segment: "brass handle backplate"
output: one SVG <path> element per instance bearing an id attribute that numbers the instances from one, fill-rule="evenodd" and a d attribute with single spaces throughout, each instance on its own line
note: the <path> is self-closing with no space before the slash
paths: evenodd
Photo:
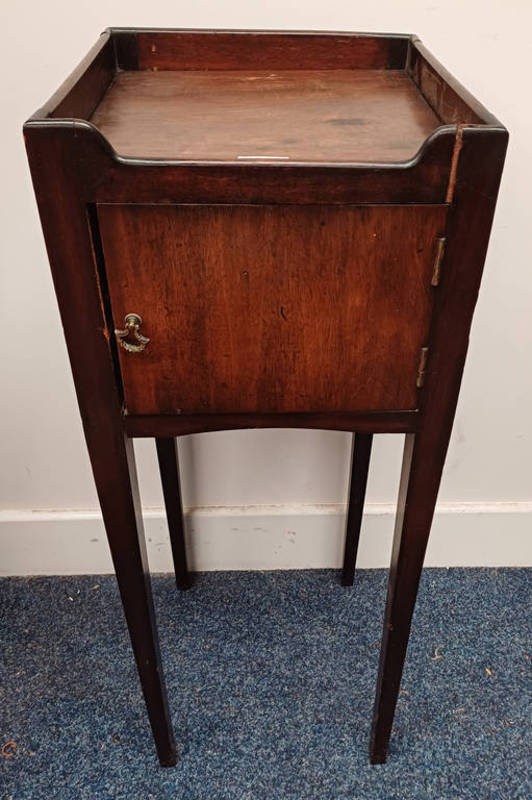
<path id="1" fill-rule="evenodd" d="M 130 352 L 136 353 L 144 350 L 150 339 L 140 333 L 140 327 L 142 324 L 142 319 L 137 313 L 130 313 L 125 316 L 124 323 L 124 329 L 115 329 L 115 334 L 121 347 Z M 128 342 L 129 337 L 134 338 L 137 343 Z"/>

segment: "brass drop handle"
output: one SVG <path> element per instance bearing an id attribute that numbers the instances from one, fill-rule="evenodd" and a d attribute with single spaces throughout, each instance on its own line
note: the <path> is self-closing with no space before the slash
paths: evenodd
<path id="1" fill-rule="evenodd" d="M 115 334 L 118 340 L 119 345 L 129 352 L 140 352 L 144 350 L 150 339 L 140 333 L 140 327 L 142 324 L 142 319 L 137 313 L 130 313 L 125 316 L 124 323 L 124 329 L 115 329 Z M 139 343 L 132 343 L 127 340 L 131 336 Z"/>

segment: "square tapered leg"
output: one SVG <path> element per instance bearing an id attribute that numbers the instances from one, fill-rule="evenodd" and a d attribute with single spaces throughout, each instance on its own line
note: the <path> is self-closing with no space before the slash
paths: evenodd
<path id="1" fill-rule="evenodd" d="M 347 586 L 353 585 L 366 489 L 372 444 L 373 434 L 357 433 L 353 437 L 352 459 L 349 492 L 344 559 L 342 575 L 342 585 Z"/>
<path id="2" fill-rule="evenodd" d="M 188 570 L 184 534 L 183 514 L 179 473 L 177 442 L 176 438 L 156 438 L 156 446 L 171 544 L 177 587 L 183 590 L 190 588 L 191 580 Z"/>

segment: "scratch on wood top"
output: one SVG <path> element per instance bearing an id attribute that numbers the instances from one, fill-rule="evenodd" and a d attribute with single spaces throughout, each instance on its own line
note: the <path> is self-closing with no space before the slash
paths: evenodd
<path id="1" fill-rule="evenodd" d="M 462 145 L 464 125 L 457 125 L 457 131 L 453 153 L 448 187 L 446 197 L 446 203 L 450 203 L 453 201 L 459 157 Z"/>

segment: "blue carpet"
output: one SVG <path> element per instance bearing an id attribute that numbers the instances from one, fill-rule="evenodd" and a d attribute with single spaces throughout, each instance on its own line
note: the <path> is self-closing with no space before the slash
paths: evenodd
<path id="1" fill-rule="evenodd" d="M 4 800 L 257 800 L 387 800 L 436 798 L 440 800 L 529 800 L 532 790 L 527 774 L 530 671 L 530 571 L 519 569 L 432 569 L 424 572 L 388 761 L 384 766 L 369 766 L 367 753 L 386 581 L 385 571 L 359 571 L 353 590 L 340 587 L 338 573 L 330 571 L 199 574 L 191 591 L 178 594 L 170 577 L 155 577 L 153 582 L 171 711 L 179 747 L 179 763 L 173 770 L 158 767 L 113 577 L 6 579 L 0 581 L 0 745 L 13 741 L 0 758 L 0 797 Z"/>

